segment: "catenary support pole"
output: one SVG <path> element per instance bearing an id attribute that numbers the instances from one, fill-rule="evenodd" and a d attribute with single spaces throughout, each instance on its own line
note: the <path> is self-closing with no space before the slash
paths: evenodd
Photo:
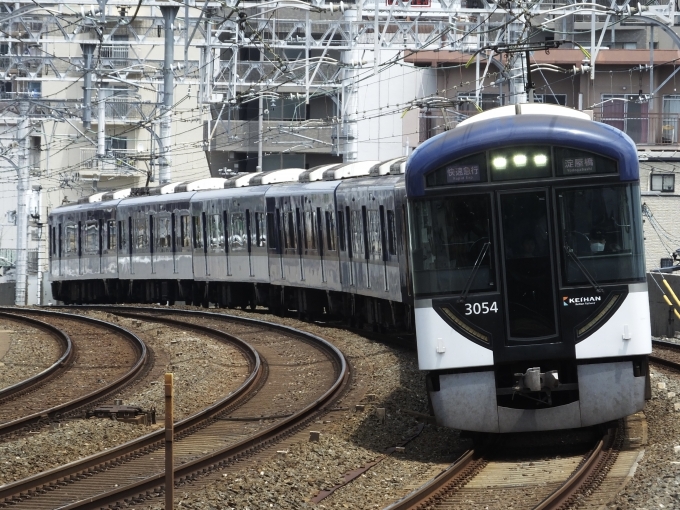
<path id="1" fill-rule="evenodd" d="M 92 75 L 93 71 L 92 67 L 94 51 L 97 45 L 93 44 L 81 44 L 83 55 L 85 71 L 83 90 L 83 126 L 86 130 L 91 128 L 92 108 L 91 110 L 92 90 Z"/>
<path id="2" fill-rule="evenodd" d="M 163 103 L 161 113 L 161 119 L 160 136 L 161 142 L 159 164 L 159 185 L 171 182 L 171 168 L 172 164 L 171 149 L 171 132 L 174 80 L 173 70 L 172 68 L 174 60 L 174 35 L 173 26 L 175 17 L 180 7 L 173 6 L 162 6 L 161 10 L 164 20 L 165 33 L 163 78 L 164 76 L 163 95 Z"/>
<path id="3" fill-rule="evenodd" d="M 98 158 L 104 158 L 106 154 L 106 100 L 103 88 L 100 85 L 97 101 L 98 99 L 98 122 L 97 155 Z"/>
<path id="4" fill-rule="evenodd" d="M 26 99 L 19 103 L 19 128 L 17 133 L 18 153 L 17 169 L 18 177 L 18 189 L 16 220 L 17 233 L 16 238 L 17 255 L 16 260 L 16 272 L 15 305 L 20 306 L 26 306 L 27 266 L 28 218 L 29 178 L 29 162 L 28 153 L 29 131 L 29 120 L 28 115 L 29 103 Z"/>

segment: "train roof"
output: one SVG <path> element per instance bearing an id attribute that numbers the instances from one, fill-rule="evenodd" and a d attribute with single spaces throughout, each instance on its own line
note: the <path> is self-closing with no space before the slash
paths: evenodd
<path id="1" fill-rule="evenodd" d="M 545 108 L 549 105 L 540 105 L 544 111 L 527 104 L 502 107 L 483 113 L 484 117 L 476 121 L 471 118 L 453 129 L 429 139 L 415 150 L 407 162 L 406 171 L 406 188 L 408 197 L 425 195 L 425 175 L 444 165 L 462 157 L 494 148 L 540 143 L 577 148 L 610 157 L 619 161 L 619 176 L 622 181 L 633 181 L 639 178 L 637 151 L 634 143 L 624 132 L 603 123 L 591 121 L 575 111 L 562 107 Z"/>

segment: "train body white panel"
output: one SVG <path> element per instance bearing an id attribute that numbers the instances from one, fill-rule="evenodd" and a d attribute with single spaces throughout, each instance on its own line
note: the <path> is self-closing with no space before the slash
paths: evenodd
<path id="1" fill-rule="evenodd" d="M 419 368 L 423 370 L 440 370 L 454 368 L 489 366 L 493 365 L 493 352 L 467 339 L 452 329 L 436 312 L 432 307 L 431 300 L 416 301 L 415 312 L 416 333 L 418 340 L 417 344 Z"/>
<path id="2" fill-rule="evenodd" d="M 576 344 L 576 359 L 586 359 L 646 355 L 651 352 L 650 316 L 647 283 L 630 285 L 630 290 L 624 301 L 616 312 L 588 338 Z M 624 339 L 625 334 L 630 339 Z"/>

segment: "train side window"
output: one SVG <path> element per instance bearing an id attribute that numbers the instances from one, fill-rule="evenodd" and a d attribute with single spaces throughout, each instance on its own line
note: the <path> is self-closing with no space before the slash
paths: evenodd
<path id="1" fill-rule="evenodd" d="M 103 251 L 105 231 L 103 227 L 103 220 L 99 218 L 98 223 L 98 254 L 101 255 Z"/>
<path id="2" fill-rule="evenodd" d="M 334 219 L 332 211 L 325 211 L 325 219 L 326 235 L 326 247 L 328 251 L 336 251 L 336 231 Z"/>
<path id="3" fill-rule="evenodd" d="M 203 241 L 201 220 L 201 216 L 192 216 L 192 226 L 193 248 L 203 248 Z"/>
<path id="4" fill-rule="evenodd" d="M 353 258 L 354 252 L 353 247 L 353 243 L 354 243 L 352 234 L 353 230 L 353 223 L 351 214 L 349 206 L 346 206 L 345 211 L 346 222 L 347 232 L 347 240 L 348 254 L 349 258 Z"/>
<path id="5" fill-rule="evenodd" d="M 62 226 L 63 225 L 59 224 L 58 233 L 58 255 L 60 259 L 62 255 Z"/>
<path id="6" fill-rule="evenodd" d="M 149 227 L 149 233 L 148 238 L 149 242 L 150 252 L 152 255 L 155 251 L 155 247 L 157 243 L 157 237 L 155 225 L 156 225 L 155 220 L 155 215 L 149 215 L 148 223 Z"/>
<path id="7" fill-rule="evenodd" d="M 289 249 L 296 249 L 296 238 L 295 227 L 294 212 L 285 212 L 284 215 L 284 223 L 286 244 L 285 247 Z"/>
<path id="8" fill-rule="evenodd" d="M 136 218 L 134 221 L 134 229 L 135 249 L 142 250 L 148 246 L 148 232 L 146 216 L 141 218 Z"/>
<path id="9" fill-rule="evenodd" d="M 319 254 L 322 256 L 324 255 L 324 248 L 323 237 L 324 239 L 322 221 L 323 216 L 321 213 L 320 207 L 317 207 L 315 213 L 314 211 L 316 221 L 315 222 L 315 230 L 317 234 Z"/>
<path id="10" fill-rule="evenodd" d="M 303 221 L 304 243 L 305 249 L 310 250 L 316 250 L 316 246 L 317 244 L 316 240 L 315 223 L 316 215 L 315 211 L 307 211 L 303 213 Z"/>
<path id="11" fill-rule="evenodd" d="M 247 246 L 246 232 L 244 214 L 242 213 L 232 213 L 230 220 L 230 247 L 231 251 L 243 251 Z"/>
<path id="12" fill-rule="evenodd" d="M 77 253 L 78 257 L 82 257 L 82 241 L 83 237 L 82 222 L 78 220 L 78 226 L 76 234 L 77 236 Z"/>
<path id="13" fill-rule="evenodd" d="M 298 240 L 298 255 L 302 255 L 303 244 L 303 240 L 302 223 L 301 225 L 302 220 L 299 208 L 296 208 L 295 213 L 296 232 L 297 232 L 296 236 Z"/>
<path id="14" fill-rule="evenodd" d="M 127 248 L 127 239 L 126 235 L 125 222 L 119 220 L 118 225 L 118 229 L 120 237 L 120 251 L 124 253 L 126 246 Z"/>
<path id="15" fill-rule="evenodd" d="M 346 242 L 345 231 L 346 233 L 345 224 L 345 218 L 344 214 L 342 210 L 338 210 L 338 219 L 339 249 L 344 252 L 346 249 Z"/>
<path id="16" fill-rule="evenodd" d="M 257 246 L 263 247 L 267 245 L 267 225 L 268 217 L 262 212 L 255 212 L 256 224 L 256 236 Z"/>
<path id="17" fill-rule="evenodd" d="M 368 234 L 368 223 L 367 210 L 366 206 L 362 206 L 361 213 L 361 227 L 363 232 L 364 258 L 368 261 L 370 253 L 370 248 Z"/>
<path id="18" fill-rule="evenodd" d="M 181 215 L 180 220 L 180 248 L 191 248 L 190 232 L 190 228 L 191 216 L 187 215 Z"/>
<path id="19" fill-rule="evenodd" d="M 224 245 L 225 253 L 229 253 L 229 240 L 228 215 L 227 211 L 223 211 L 222 219 L 222 223 L 223 227 L 222 233 L 224 241 Z"/>
<path id="20" fill-rule="evenodd" d="M 50 250 L 53 255 L 56 255 L 56 227 L 53 226 L 51 230 L 51 243 Z"/>
<path id="21" fill-rule="evenodd" d="M 116 220 L 109 220 L 107 223 L 107 250 L 117 250 L 117 237 Z"/>
<path id="22" fill-rule="evenodd" d="M 384 206 L 381 205 L 379 208 L 380 232 L 380 248 L 383 262 L 388 260 L 388 253 L 386 227 L 385 211 Z"/>
<path id="23" fill-rule="evenodd" d="M 133 221 L 132 216 L 128 216 L 127 233 L 127 237 L 126 237 L 128 245 L 128 251 L 130 256 L 132 256 L 133 250 Z"/>
<path id="24" fill-rule="evenodd" d="M 171 213 L 171 223 L 170 227 L 171 235 L 171 245 L 173 254 L 176 250 L 176 217 L 175 213 Z"/>
<path id="25" fill-rule="evenodd" d="M 365 253 L 364 248 L 364 241 L 363 222 L 362 211 L 351 211 L 351 224 L 350 226 L 352 234 L 352 254 L 360 254 Z"/>
<path id="26" fill-rule="evenodd" d="M 387 210 L 387 240 L 388 250 L 390 255 L 396 255 L 396 234 L 395 213 L 391 210 Z"/>
<path id="27" fill-rule="evenodd" d="M 366 238 L 368 242 L 368 249 L 366 254 L 366 258 L 378 258 L 381 253 L 381 242 L 380 221 L 379 210 L 366 210 Z"/>
<path id="28" fill-rule="evenodd" d="M 166 216 L 157 217 L 157 244 L 158 248 L 165 250 L 170 249 L 172 245 L 171 242 L 172 238 L 171 231 L 172 233 L 171 224 L 171 218 Z"/>
<path id="29" fill-rule="evenodd" d="M 247 250 L 250 254 L 251 251 L 252 241 L 252 219 L 251 215 L 250 210 L 246 209 L 246 213 L 245 217 L 246 223 L 246 230 Z"/>
<path id="30" fill-rule="evenodd" d="M 64 251 L 66 255 L 76 253 L 77 247 L 77 226 L 73 223 L 67 223 L 65 226 L 65 236 Z"/>
<path id="31" fill-rule="evenodd" d="M 218 214 L 212 214 L 209 218 L 209 245 L 211 249 L 224 249 L 225 242 L 223 234 L 222 217 Z"/>
<path id="32" fill-rule="evenodd" d="M 276 234 L 276 230 L 275 213 L 267 213 L 266 216 L 267 238 L 270 250 L 275 253 L 278 253 L 278 240 Z M 278 208 L 276 211 L 277 215 L 279 214 Z"/>

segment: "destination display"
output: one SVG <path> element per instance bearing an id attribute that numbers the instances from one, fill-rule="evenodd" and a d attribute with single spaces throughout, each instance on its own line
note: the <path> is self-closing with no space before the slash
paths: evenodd
<path id="1" fill-rule="evenodd" d="M 446 167 L 446 171 L 447 183 L 458 183 L 481 182 L 481 174 L 479 165 L 451 165 Z"/>
<path id="2" fill-rule="evenodd" d="M 576 175 L 594 173 L 596 172 L 595 165 L 595 161 L 593 157 L 583 157 L 579 158 L 565 158 L 562 163 L 563 175 Z"/>

